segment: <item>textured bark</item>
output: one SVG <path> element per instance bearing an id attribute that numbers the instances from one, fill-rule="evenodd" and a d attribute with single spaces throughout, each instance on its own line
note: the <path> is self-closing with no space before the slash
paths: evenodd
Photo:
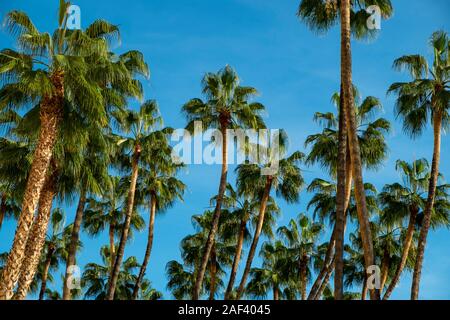
<path id="1" fill-rule="evenodd" d="M 334 294 L 335 300 L 343 300 L 343 296 L 344 290 L 343 286 L 344 266 L 343 256 L 344 248 L 344 234 L 346 191 L 346 173 L 347 143 L 347 127 L 343 99 L 343 91 L 341 85 L 340 95 L 339 118 L 338 147 L 337 179 L 336 206 L 336 218 L 335 227 L 336 231 L 335 238 L 335 266 L 334 289 Z"/>
<path id="2" fill-rule="evenodd" d="M 248 255 L 243 275 L 238 289 L 236 297 L 238 301 L 241 297 L 244 291 L 246 283 L 250 270 L 253 259 L 255 255 L 258 243 L 263 227 L 266 210 L 267 203 L 269 198 L 272 185 L 273 178 L 269 176 L 267 179 L 263 195 L 261 201 L 257 225 L 251 246 Z"/>
<path id="3" fill-rule="evenodd" d="M 210 286 L 210 291 L 209 300 L 211 301 L 215 299 L 216 288 L 217 274 L 217 263 L 216 259 L 217 259 L 215 250 L 215 246 L 213 245 L 210 256 L 210 275 L 211 279 Z"/>
<path id="4" fill-rule="evenodd" d="M 357 132 L 357 127 L 356 116 L 354 108 L 354 101 L 352 83 L 352 67 L 351 44 L 350 7 L 350 0 L 341 0 L 341 81 L 344 97 L 343 101 L 348 129 L 348 140 L 355 187 L 355 195 L 357 206 L 357 211 L 364 254 L 365 266 L 366 270 L 374 264 L 374 256 L 372 236 L 369 221 L 362 172 L 361 156 Z M 371 300 L 379 300 L 380 297 L 379 290 L 373 288 L 370 292 Z"/>
<path id="5" fill-rule="evenodd" d="M 119 274 L 124 254 L 126 243 L 128 237 L 134 205 L 134 201 L 139 168 L 138 168 L 141 151 L 141 145 L 136 145 L 133 155 L 132 166 L 132 172 L 127 202 L 127 206 L 125 220 L 118 249 L 116 254 L 114 266 L 109 283 L 107 295 L 105 300 L 113 300 Z"/>
<path id="6" fill-rule="evenodd" d="M 46 258 L 43 272 L 42 276 L 40 293 L 39 294 L 39 300 L 44 300 L 45 293 L 46 289 L 47 280 L 53 254 L 55 250 L 54 246 L 49 246 Z"/>
<path id="7" fill-rule="evenodd" d="M 436 113 L 433 120 L 434 144 L 433 158 L 432 163 L 428 194 L 427 202 L 424 213 L 424 218 L 421 230 L 419 235 L 417 256 L 414 269 L 411 293 L 411 300 L 417 300 L 419 296 L 419 289 L 422 267 L 428 234 L 435 200 L 435 195 L 439 172 L 441 141 L 442 118 L 442 114 Z"/>
<path id="8" fill-rule="evenodd" d="M 382 300 L 388 300 L 400 279 L 403 270 L 406 264 L 410 249 L 413 242 L 413 238 L 415 227 L 415 223 L 418 212 L 418 208 L 410 208 L 410 217 L 407 230 L 406 236 L 403 245 L 403 249 L 400 263 L 397 267 L 396 271 L 393 278 L 390 283 Z"/>
<path id="9" fill-rule="evenodd" d="M 307 270 L 308 260 L 309 260 L 307 255 L 303 255 L 300 260 L 300 274 L 301 282 L 300 280 L 301 290 L 301 300 L 306 300 L 307 296 Z"/>
<path id="10" fill-rule="evenodd" d="M 247 219 L 245 218 L 241 220 L 241 221 L 237 244 L 232 267 L 230 274 L 230 277 L 226 291 L 225 296 L 225 300 L 229 300 L 233 289 L 238 269 L 239 264 L 241 257 L 244 240 L 247 221 Z"/>
<path id="11" fill-rule="evenodd" d="M 199 299 L 204 277 L 209 259 L 212 247 L 215 240 L 215 236 L 217 232 L 220 218 L 223 199 L 226 188 L 227 182 L 228 164 L 227 160 L 228 156 L 228 151 L 227 142 L 228 142 L 226 129 L 227 130 L 229 123 L 229 119 L 221 119 L 221 127 L 220 127 L 223 139 L 222 144 L 222 167 L 221 176 L 217 198 L 216 202 L 216 206 L 214 211 L 212 224 L 208 236 L 204 249 L 202 256 L 202 258 L 196 278 L 192 296 L 193 301 Z"/>
<path id="12" fill-rule="evenodd" d="M 149 262 L 153 243 L 154 233 L 154 226 L 156 211 L 156 195 L 151 195 L 149 226 L 147 244 L 143 262 L 141 266 L 137 280 L 133 291 L 133 295 L 132 299 L 136 301 L 146 270 L 147 266 Z"/>
<path id="13" fill-rule="evenodd" d="M 56 174 L 51 174 L 46 180 L 40 196 L 38 214 L 32 226 L 25 250 L 26 254 L 22 264 L 17 290 L 13 298 L 15 300 L 22 300 L 26 298 L 29 289 L 38 268 L 43 248 L 44 248 L 46 235 L 50 219 L 52 205 L 55 194 Z"/>
<path id="14" fill-rule="evenodd" d="M 86 187 L 81 192 L 77 208 L 75 217 L 69 246 L 68 255 L 66 263 L 66 268 L 63 287 L 63 300 L 71 300 L 71 291 L 67 285 L 67 282 L 70 276 L 69 271 L 69 267 L 76 264 L 76 253 L 79 240 L 79 234 L 86 202 Z"/>
<path id="15" fill-rule="evenodd" d="M 33 221 L 35 211 L 36 211 L 41 191 L 44 185 L 53 150 L 57 137 L 58 129 L 62 116 L 62 106 L 64 97 L 63 72 L 54 72 L 51 78 L 55 90 L 51 96 L 47 96 L 42 99 L 40 106 L 40 123 L 41 123 L 37 145 L 34 153 L 33 160 L 29 173 L 22 203 L 22 208 L 12 246 L 2 273 L 0 284 L 0 300 L 9 299 L 13 296 L 13 290 L 19 278 L 22 263 L 25 257 L 25 249 Z"/>

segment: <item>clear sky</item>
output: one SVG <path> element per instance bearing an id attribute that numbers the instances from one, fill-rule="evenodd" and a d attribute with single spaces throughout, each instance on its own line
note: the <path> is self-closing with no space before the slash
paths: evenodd
<path id="1" fill-rule="evenodd" d="M 339 34 L 337 29 L 320 36 L 312 33 L 295 15 L 299 0 L 274 1 L 270 0 L 127 0 L 73 0 L 81 9 L 82 28 L 98 18 L 102 18 L 120 26 L 123 44 L 115 50 L 121 52 L 132 49 L 142 50 L 151 68 L 151 79 L 144 83 L 146 99 L 157 99 L 166 125 L 176 128 L 184 127 L 185 121 L 180 112 L 180 107 L 191 98 L 200 97 L 200 81 L 205 72 L 216 71 L 228 64 L 236 69 L 244 85 L 255 86 L 260 92 L 259 101 L 265 105 L 268 112 L 265 120 L 270 128 L 284 128 L 289 135 L 292 150 L 299 149 L 304 152 L 304 142 L 307 135 L 318 132 L 320 128 L 311 120 L 315 111 L 334 111 L 329 98 L 339 87 Z M 369 43 L 353 42 L 354 81 L 363 96 L 377 96 L 383 101 L 385 117 L 393 121 L 394 129 L 388 140 L 390 151 L 389 158 L 378 172 L 365 172 L 365 180 L 375 184 L 380 190 L 384 184 L 399 181 L 393 165 L 398 158 L 409 161 L 423 157 L 430 159 L 432 154 L 432 138 L 430 130 L 422 137 L 414 141 L 405 136 L 393 113 L 394 98 L 385 96 L 390 83 L 407 79 L 406 75 L 393 71 L 391 67 L 394 59 L 405 54 L 418 53 L 431 56 L 427 41 L 432 32 L 441 29 L 449 31 L 450 19 L 450 2 L 446 0 L 393 0 L 395 13 L 392 19 L 383 22 L 379 38 Z M 172 298 L 166 290 L 165 266 L 168 261 L 180 258 L 179 241 L 193 230 L 190 216 L 201 213 L 209 206 L 209 200 L 217 191 L 221 166 L 189 166 L 181 176 L 189 188 L 184 201 L 156 219 L 154 247 L 147 273 L 155 288 L 164 292 L 165 298 Z M 421 298 L 434 299 L 450 299 L 450 268 L 449 229 L 430 232 L 421 283 Z M 56 27 L 58 1 L 0 0 L 0 15 L 12 9 L 26 10 L 40 30 L 51 31 Z M 93 261 L 99 261 L 99 248 L 107 242 L 106 235 L 92 240 L 83 235 L 84 248 L 78 258 L 81 265 Z M 278 224 L 282 225 L 305 210 L 309 195 L 303 191 L 299 205 L 288 206 L 280 201 L 283 215 Z M 15 221 L 6 221 L 0 233 L 0 252 L 9 250 L 15 229 Z M 126 255 L 136 255 L 141 261 L 145 248 L 146 232 L 135 236 L 126 249 Z M 450 178 L 450 138 L 444 135 L 442 142 L 441 172 Z M 400 299 L 409 299 L 411 276 L 406 274 L 392 297 Z M 319 167 L 305 168 L 304 175 L 308 183 L 316 177 L 327 178 Z M 12 46 L 11 37 L 2 30 L 0 34 L 0 48 Z M 73 218 L 75 208 L 64 204 L 70 222 Z M 147 221 L 148 212 L 142 212 Z"/>

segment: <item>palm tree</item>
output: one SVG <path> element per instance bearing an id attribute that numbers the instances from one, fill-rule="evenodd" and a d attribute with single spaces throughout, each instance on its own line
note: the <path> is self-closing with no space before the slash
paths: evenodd
<path id="1" fill-rule="evenodd" d="M 383 298 L 384 300 L 388 299 L 397 285 L 401 275 L 407 263 L 415 254 L 411 255 L 410 251 L 415 251 L 413 244 L 414 237 L 417 226 L 423 216 L 423 212 L 427 201 L 425 194 L 428 187 L 430 175 L 430 168 L 426 159 L 419 159 L 410 164 L 402 160 L 398 160 L 396 166 L 397 171 L 401 174 L 403 184 L 397 183 L 386 185 L 383 189 L 379 196 L 379 201 L 383 208 L 383 214 L 380 221 L 384 224 L 404 228 L 404 220 L 408 221 L 404 233 L 403 247 L 398 265 Z M 446 191 L 449 185 L 439 185 L 436 192 L 437 196 L 433 215 L 431 219 L 431 225 L 435 227 L 446 224 L 448 214 L 446 212 L 449 207 L 448 195 Z"/>
<path id="2" fill-rule="evenodd" d="M 111 258 L 108 246 L 105 246 L 101 248 L 100 252 L 103 264 L 90 263 L 86 265 L 85 270 L 82 275 L 81 283 L 84 288 L 86 288 L 85 294 L 85 298 L 93 298 L 96 300 L 102 300 L 106 299 L 109 288 L 108 282 L 111 272 L 111 264 L 109 260 Z M 135 272 L 140 266 L 135 257 L 128 257 L 123 263 L 119 275 L 115 292 L 114 300 L 130 300 L 132 296 L 135 281 L 137 277 Z M 152 288 L 149 281 L 145 280 L 142 285 L 139 298 L 147 300 L 150 299 L 158 299 L 162 297 L 162 294 Z"/>
<path id="3" fill-rule="evenodd" d="M 272 290 L 273 300 L 279 300 L 285 296 L 283 293 L 288 290 L 295 296 L 298 291 L 298 286 L 292 278 L 291 280 L 291 270 L 288 249 L 279 241 L 274 242 L 276 243 L 265 242 L 262 246 L 260 254 L 263 260 L 263 264 L 261 268 L 252 268 L 250 274 L 250 280 L 247 286 L 246 291 L 247 295 L 258 298 L 266 298 L 268 293 Z M 289 299 L 290 297 L 285 297 Z"/>
<path id="4" fill-rule="evenodd" d="M 385 135 L 390 132 L 390 125 L 389 121 L 383 118 L 375 118 L 375 112 L 382 107 L 380 102 L 377 98 L 370 96 L 362 99 L 355 86 L 353 89 L 355 100 L 355 110 L 358 126 L 358 140 L 361 147 L 361 158 L 364 168 L 371 170 L 378 169 L 381 163 L 387 156 L 388 148 L 385 139 Z M 339 137 L 338 122 L 339 116 L 332 113 L 323 113 L 317 112 L 314 116 L 314 120 L 324 126 L 323 132 L 308 136 L 305 142 L 305 146 L 311 146 L 311 150 L 306 159 L 306 164 L 320 164 L 323 168 L 327 170 L 332 177 L 336 177 L 339 159 L 338 153 L 339 147 Z M 326 258 L 326 262 L 318 275 L 311 291 L 310 299 L 314 298 L 331 260 L 337 234 L 335 225 L 333 229 L 330 245 Z M 349 149 L 347 149 L 346 161 L 345 188 L 345 194 L 344 211 L 346 211 L 349 203 L 352 183 L 352 176 Z M 332 98 L 333 103 L 338 107 L 341 105 L 341 96 L 335 92 Z M 342 253 L 337 252 L 336 255 L 341 257 Z M 341 247 L 337 251 L 341 251 Z"/>
<path id="5" fill-rule="evenodd" d="M 122 130 L 127 134 L 131 134 L 131 137 L 120 137 L 117 143 L 120 148 L 120 152 L 119 157 L 122 161 L 122 165 L 126 167 L 131 167 L 131 177 L 130 181 L 125 214 L 125 221 L 115 259 L 114 267 L 112 271 L 107 298 L 109 300 L 113 300 L 115 288 L 119 274 L 130 227 L 132 216 L 134 209 L 135 195 L 139 169 L 139 164 L 141 159 L 145 162 L 146 160 L 151 161 L 152 151 L 156 149 L 161 145 L 161 141 L 165 141 L 165 134 L 168 132 L 158 130 L 162 124 L 162 119 L 159 114 L 157 103 L 153 99 L 142 104 L 138 112 L 132 111 L 128 111 L 124 114 L 120 115 L 120 125 Z"/>
<path id="6" fill-rule="evenodd" d="M 448 35 L 443 31 L 437 31 L 431 36 L 430 44 L 434 54 L 433 66 L 428 65 L 426 58 L 420 55 L 409 55 L 398 58 L 394 63 L 394 68 L 401 70 L 407 69 L 413 78 L 411 82 L 395 83 L 388 90 L 397 95 L 396 114 L 402 118 L 404 131 L 414 138 L 421 135 L 429 119 L 432 121 L 434 142 L 430 182 L 428 188 L 428 197 L 424 215 L 424 222 L 420 234 L 417 258 L 414 270 L 411 293 L 411 300 L 418 300 L 419 287 L 425 248 L 435 200 L 439 169 L 441 141 L 441 132 L 447 128 L 449 124 L 449 44 Z"/>
<path id="7" fill-rule="evenodd" d="M 14 11 L 7 14 L 6 21 L 7 29 L 17 37 L 19 51 L 5 49 L 0 52 L 0 62 L 3 86 L 0 93 L 2 100 L 2 108 L 19 108 L 27 105 L 39 103 L 39 111 L 40 127 L 32 163 L 28 177 L 23 199 L 21 212 L 12 248 L 3 272 L 2 280 L 0 284 L 0 299 L 8 299 L 12 298 L 12 291 L 18 279 L 26 245 L 26 241 L 41 192 L 44 186 L 47 173 L 63 115 L 63 107 L 67 100 L 92 121 L 100 125 L 106 122 L 103 98 L 97 82 L 93 79 L 95 75 L 90 74 L 89 66 L 100 61 L 107 53 L 108 41 L 117 37 L 118 31 L 116 27 L 104 21 L 96 21 L 84 31 L 78 30 L 67 30 L 67 10 L 69 3 L 61 0 L 58 21 L 58 28 L 53 35 L 39 32 L 28 16 L 24 12 Z"/>
<path id="8" fill-rule="evenodd" d="M 149 262 L 153 243 L 155 218 L 157 213 L 161 213 L 172 206 L 178 200 L 182 201 L 184 192 L 186 187 L 182 181 L 178 180 L 175 176 L 177 172 L 182 166 L 173 164 L 170 158 L 171 154 L 171 149 L 168 145 L 160 147 L 152 153 L 152 159 L 148 169 L 141 173 L 141 181 L 137 182 L 139 184 L 137 193 L 142 195 L 143 200 L 149 203 L 150 214 L 148 228 L 148 236 L 144 259 L 139 272 L 133 293 L 133 299 L 136 299 Z"/>
<path id="9" fill-rule="evenodd" d="M 206 101 L 196 98 L 191 100 L 184 105 L 182 109 L 187 118 L 188 122 L 187 129 L 193 132 L 196 122 L 201 122 L 203 131 L 211 128 L 220 130 L 222 138 L 221 144 L 222 148 L 222 166 L 221 175 L 213 222 L 204 251 L 202 260 L 194 288 L 193 300 L 198 300 L 208 261 L 212 248 L 220 217 L 223 199 L 227 187 L 228 159 L 228 141 L 227 130 L 230 129 L 242 128 L 263 129 L 265 125 L 260 115 L 265 109 L 263 105 L 259 103 L 250 103 L 249 100 L 257 94 L 257 89 L 250 87 L 246 87 L 240 86 L 238 74 L 229 66 L 228 66 L 216 73 L 207 73 L 204 77 L 202 82 L 203 86 L 202 90 L 207 99 Z"/>
<path id="10" fill-rule="evenodd" d="M 2 182 L 0 185 L 0 231 L 5 218 L 13 217 L 17 218 L 20 212 L 20 208 L 14 195 L 14 190 L 9 182 Z"/>
<path id="11" fill-rule="evenodd" d="M 313 257 L 317 249 L 316 246 L 316 242 L 318 238 L 323 230 L 323 225 L 319 223 L 314 223 L 305 214 L 300 214 L 297 220 L 292 219 L 287 226 L 280 227 L 277 232 L 284 240 L 287 245 L 289 256 L 293 264 L 297 264 L 300 283 L 301 300 L 306 300 L 307 282 L 309 271 L 309 266 L 312 262 Z"/>
<path id="12" fill-rule="evenodd" d="M 358 208 L 361 231 L 363 238 L 365 256 L 367 268 L 373 264 L 373 247 L 369 224 L 364 192 L 364 186 L 362 174 L 361 153 L 358 141 L 356 116 L 353 110 L 354 100 L 352 87 L 351 31 L 358 38 L 366 37 L 374 33 L 365 26 L 369 16 L 365 8 L 374 4 L 379 7 L 383 17 L 388 18 L 392 13 L 391 0 L 377 0 L 372 2 L 343 0 L 339 2 L 332 0 L 302 0 L 298 10 L 298 16 L 305 21 L 310 28 L 317 31 L 326 31 L 336 24 L 340 18 L 341 30 L 341 92 L 342 100 L 340 117 L 339 153 L 338 183 L 339 189 L 337 208 L 339 221 L 337 236 L 339 241 L 338 264 L 339 277 L 342 276 L 342 250 L 345 194 L 345 178 L 344 173 L 349 170 L 345 168 L 346 149 L 349 148 L 351 164 L 358 204 Z M 343 289 L 340 284 L 336 290 L 336 299 L 342 299 Z M 379 299 L 378 293 L 371 289 L 372 299 Z M 337 284 L 341 283 L 339 278 Z"/>
<path id="13" fill-rule="evenodd" d="M 241 165 L 237 168 L 238 180 L 238 189 L 240 193 L 259 198 L 260 203 L 257 226 L 256 226 L 251 246 L 248 255 L 245 267 L 237 293 L 237 299 L 240 299 L 244 291 L 247 279 L 264 224 L 266 210 L 271 191 L 275 189 L 277 196 L 281 197 L 289 203 L 294 203 L 298 201 L 299 197 L 299 193 L 304 183 L 299 164 L 305 156 L 300 152 L 294 152 L 293 154 L 280 160 L 277 172 L 267 176 L 261 176 L 261 167 L 255 164 L 245 164 Z M 280 135 L 280 151 L 284 152 L 286 145 L 286 136 Z"/>

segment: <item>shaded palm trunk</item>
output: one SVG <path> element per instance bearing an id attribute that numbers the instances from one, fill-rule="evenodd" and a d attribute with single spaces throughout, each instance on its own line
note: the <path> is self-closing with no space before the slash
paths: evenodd
<path id="1" fill-rule="evenodd" d="M 387 300 L 390 296 L 398 283 L 403 270 L 406 264 L 410 249 L 413 241 L 413 237 L 415 228 L 415 223 L 418 211 L 417 208 L 410 208 L 410 217 L 407 230 L 406 236 L 403 245 L 403 250 L 400 263 L 397 267 L 396 271 L 393 278 L 390 283 L 382 300 Z"/>
<path id="2" fill-rule="evenodd" d="M 419 235 L 417 256 L 414 269 L 411 293 L 411 300 L 417 300 L 419 295 L 419 289 L 422 267 L 428 232 L 430 227 L 432 213 L 434 205 L 436 188 L 438 180 L 440 158 L 441 140 L 442 118 L 442 114 L 438 112 L 434 116 L 433 122 L 434 142 L 433 158 L 432 163 L 428 194 L 427 202 L 424 213 L 424 218 L 421 230 Z"/>
<path id="3" fill-rule="evenodd" d="M 273 289 L 273 297 L 275 301 L 278 301 L 279 299 L 279 290 L 277 286 L 274 286 Z"/>
<path id="4" fill-rule="evenodd" d="M 381 274 L 380 289 L 380 293 L 382 293 L 384 289 L 388 276 L 390 264 L 390 256 L 389 251 L 387 247 L 385 247 L 383 251 L 383 255 L 381 269 Z"/>
<path id="5" fill-rule="evenodd" d="M 211 301 L 215 299 L 216 288 L 217 276 L 217 258 L 214 244 L 211 251 L 210 260 L 210 279 L 211 277 L 210 286 L 210 293 L 209 300 L 211 300 Z"/>
<path id="6" fill-rule="evenodd" d="M 62 107 L 64 96 L 63 73 L 56 70 L 50 78 L 54 86 L 54 91 L 53 95 L 44 97 L 41 102 L 40 107 L 40 127 L 37 145 L 34 153 L 33 160 L 28 176 L 22 203 L 22 208 L 12 246 L 5 265 L 3 269 L 0 284 L 0 300 L 9 299 L 13 296 L 13 290 L 19 278 L 22 264 L 25 257 L 25 252 L 27 241 L 33 222 L 34 214 L 37 208 L 41 191 L 43 189 L 54 146 L 57 138 L 58 128 L 62 118 Z"/>
<path id="7" fill-rule="evenodd" d="M 351 44 L 350 4 L 350 0 L 341 0 L 341 82 L 344 95 L 343 99 L 346 116 L 346 120 L 348 128 L 348 141 L 349 145 L 351 162 L 353 170 L 353 174 L 355 185 L 355 195 L 357 206 L 357 210 L 363 249 L 364 253 L 365 267 L 367 269 L 374 264 L 374 255 L 372 237 L 369 221 L 362 172 L 361 156 L 357 132 L 357 128 L 356 117 L 354 107 L 354 101 L 352 85 L 352 67 Z M 371 289 L 370 294 L 372 300 L 378 300 L 380 295 L 378 289 Z"/>
<path id="8" fill-rule="evenodd" d="M 218 228 L 221 212 L 221 210 L 224 194 L 226 190 L 228 167 L 227 159 L 228 157 L 227 138 L 227 134 L 226 129 L 228 128 L 229 120 L 227 119 L 221 119 L 221 131 L 223 139 L 222 144 L 222 167 L 221 176 L 215 210 L 213 216 L 212 224 L 202 256 L 202 258 L 197 275 L 192 296 L 193 300 L 198 300 L 200 296 L 200 293 L 203 282 L 204 277 L 212 248 Z"/>
<path id="9" fill-rule="evenodd" d="M 238 240 L 235 253 L 229 281 L 226 291 L 225 296 L 225 300 L 229 300 L 233 289 L 238 269 L 239 264 L 241 257 L 244 240 L 247 221 L 248 220 L 244 217 L 241 221 L 240 226 L 238 238 Z"/>
<path id="10" fill-rule="evenodd" d="M 6 213 L 7 208 L 6 201 L 6 194 L 2 194 L 0 206 L 0 231 L 2 227 L 2 226 Z"/>
<path id="11" fill-rule="evenodd" d="M 368 277 L 364 276 L 363 284 L 362 285 L 361 300 L 366 300 L 367 294 L 368 293 L 367 278 Z"/>
<path id="12" fill-rule="evenodd" d="M 307 272 L 308 258 L 306 255 L 302 255 L 301 259 L 300 260 L 300 278 L 301 296 L 301 300 L 306 300 L 307 296 Z"/>
<path id="13" fill-rule="evenodd" d="M 55 174 L 51 174 L 47 179 L 40 195 L 38 214 L 32 226 L 25 250 L 26 254 L 22 264 L 17 290 L 13 297 L 14 300 L 22 300 L 26 298 L 29 289 L 38 268 L 43 248 L 44 248 L 46 235 L 51 214 L 51 210 L 55 193 L 55 189 L 56 179 Z"/>
<path id="14" fill-rule="evenodd" d="M 44 300 L 45 293 L 46 289 L 47 280 L 53 254 L 55 250 L 54 246 L 49 246 L 46 258 L 43 272 L 42 276 L 41 285 L 39 296 L 39 300 Z"/>
<path id="15" fill-rule="evenodd" d="M 334 289 L 334 296 L 336 300 L 343 300 L 343 285 L 344 263 L 343 259 L 344 243 L 345 206 L 346 196 L 346 174 L 347 166 L 346 168 L 347 148 L 347 126 L 345 116 L 342 85 L 341 86 L 340 95 L 339 118 L 338 147 L 337 179 L 336 206 L 336 218 L 335 227 L 336 231 L 335 238 L 335 266 Z"/>
<path id="16" fill-rule="evenodd" d="M 238 289 L 236 298 L 239 300 L 244 292 L 245 286 L 250 270 L 253 259 L 256 252 L 257 247 L 258 243 L 262 230 L 264 222 L 265 215 L 267 203 L 269 199 L 273 178 L 269 176 L 267 179 L 263 195 L 261 201 L 257 225 L 255 232 L 250 249 L 248 255 L 243 275 Z"/>
<path id="17" fill-rule="evenodd" d="M 76 253 L 79 240 L 79 234 L 86 202 L 86 187 L 81 192 L 72 229 L 71 237 L 69 245 L 68 254 L 66 262 L 66 267 L 63 288 L 63 300 L 71 300 L 71 291 L 68 285 L 70 267 L 76 265 Z"/>
<path id="18" fill-rule="evenodd" d="M 120 240 L 115 259 L 114 265 L 109 282 L 107 295 L 105 300 L 113 300 L 121 265 L 123 260 L 124 252 L 129 231 L 134 207 L 134 201 L 139 168 L 138 168 L 141 151 L 141 145 L 136 145 L 134 150 L 132 162 L 132 170 L 129 193 L 128 194 L 127 206 L 125 220 Z"/>
<path id="19" fill-rule="evenodd" d="M 137 299 L 140 287 L 144 277 L 148 263 L 149 263 L 152 247 L 154 235 L 154 226 L 156 211 L 156 195 L 152 194 L 151 196 L 149 226 L 147 244 L 144 259 L 140 269 L 139 274 L 134 287 L 132 300 Z"/>

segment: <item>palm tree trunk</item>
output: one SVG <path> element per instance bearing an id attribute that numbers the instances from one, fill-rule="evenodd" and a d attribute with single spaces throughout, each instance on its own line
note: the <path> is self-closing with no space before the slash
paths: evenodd
<path id="1" fill-rule="evenodd" d="M 2 226 L 6 213 L 7 208 L 6 203 L 6 194 L 2 194 L 1 198 L 0 209 L 0 229 L 1 231 Z"/>
<path id="2" fill-rule="evenodd" d="M 229 300 L 233 289 L 234 285 L 241 256 L 244 240 L 247 221 L 248 220 L 244 217 L 241 221 L 237 244 L 230 276 L 229 282 L 226 291 L 225 296 L 225 300 Z"/>
<path id="3" fill-rule="evenodd" d="M 132 300 L 136 300 L 137 299 L 140 287 L 144 277 L 148 263 L 149 263 L 152 247 L 154 235 L 154 226 L 156 211 L 156 195 L 152 194 L 150 201 L 150 213 L 149 226 L 147 244 L 144 259 L 142 264 L 140 270 L 136 283 L 134 287 Z"/>
<path id="4" fill-rule="evenodd" d="M 192 297 L 193 300 L 198 300 L 200 296 L 200 293 L 203 282 L 204 277 L 209 259 L 212 247 L 215 240 L 215 236 L 218 228 L 221 211 L 222 203 L 227 183 L 228 164 L 227 160 L 228 156 L 227 137 L 227 131 L 229 120 L 223 119 L 221 122 L 221 131 L 223 139 L 222 146 L 222 167 L 221 176 L 215 209 L 212 223 L 204 249 L 201 262 L 199 266 L 199 269 L 197 274 Z"/>
<path id="5" fill-rule="evenodd" d="M 406 236 L 403 245 L 403 250 L 400 263 L 397 267 L 395 274 L 389 285 L 383 298 L 383 300 L 388 300 L 396 286 L 399 280 L 403 270 L 406 264 L 410 249 L 413 241 L 413 237 L 415 228 L 415 223 L 418 212 L 417 208 L 410 208 L 410 217 L 407 230 Z"/>
<path id="6" fill-rule="evenodd" d="M 334 294 L 335 300 L 343 300 L 343 295 L 344 291 L 343 284 L 344 263 L 343 259 L 344 243 L 345 206 L 346 196 L 346 172 L 347 142 L 347 129 L 343 99 L 343 94 L 342 85 L 341 85 L 339 113 L 338 152 L 337 175 L 336 209 L 336 219 L 335 226 L 336 230 L 335 243 L 335 266 L 334 289 Z"/>
<path id="7" fill-rule="evenodd" d="M 40 293 L 39 294 L 39 300 L 44 300 L 48 275 L 49 270 L 51 263 L 52 257 L 55 250 L 56 249 L 52 246 L 49 246 L 42 276 Z"/>
<path id="8" fill-rule="evenodd" d="M 217 260 L 216 254 L 215 247 L 214 244 L 211 251 L 210 260 L 210 275 L 211 279 L 210 284 L 210 293 L 209 300 L 211 301 L 215 299 L 216 288 L 217 274 L 217 263 L 216 258 Z"/>
<path id="9" fill-rule="evenodd" d="M 274 286 L 273 289 L 273 295 L 274 301 L 278 301 L 279 299 L 279 291 L 278 287 Z"/>
<path id="10" fill-rule="evenodd" d="M 10 299 L 13 295 L 13 290 L 19 278 L 22 264 L 25 257 L 25 250 L 30 230 L 32 225 L 35 212 L 37 208 L 41 191 L 44 185 L 54 146 L 56 142 L 59 124 L 62 118 L 62 107 L 64 96 L 63 72 L 55 71 L 51 77 L 52 82 L 55 90 L 53 95 L 44 97 L 41 102 L 40 107 L 40 126 L 38 142 L 34 153 L 33 160 L 29 173 L 22 203 L 22 208 L 12 246 L 5 265 L 3 269 L 0 284 L 0 300 Z"/>
<path id="11" fill-rule="evenodd" d="M 390 261 L 390 257 L 388 247 L 384 248 L 382 263 L 381 270 L 380 292 L 381 293 L 383 292 L 387 279 L 389 271 Z"/>
<path id="12" fill-rule="evenodd" d="M 442 113 L 437 112 L 434 117 L 433 121 L 434 141 L 434 147 L 433 156 L 429 186 L 427 203 L 425 208 L 423 224 L 420 232 L 418 244 L 418 250 L 414 269 L 411 293 L 411 300 L 417 300 L 419 295 L 419 287 L 425 248 L 426 247 L 427 237 L 430 226 L 432 213 L 434 205 L 436 188 L 438 180 L 440 158 L 441 140 L 442 118 Z"/>
<path id="13" fill-rule="evenodd" d="M 317 295 L 315 298 L 315 300 L 319 300 L 328 284 L 330 279 L 333 272 L 334 266 L 334 257 L 333 257 L 331 262 L 329 266 L 328 266 L 326 270 L 326 274 L 324 279 L 321 285 L 319 291 L 318 289 Z"/>
<path id="14" fill-rule="evenodd" d="M 306 300 L 307 296 L 307 273 L 308 257 L 305 255 L 303 255 L 300 261 L 300 267 L 301 287 L 301 300 Z"/>
<path id="15" fill-rule="evenodd" d="M 367 281 L 367 277 L 365 277 L 363 281 L 362 291 L 361 296 L 361 300 L 366 300 L 368 290 Z"/>
<path id="16" fill-rule="evenodd" d="M 246 283 L 254 256 L 255 255 L 258 243 L 262 230 L 264 222 L 266 208 L 269 198 L 272 185 L 272 180 L 273 178 L 269 176 L 267 179 L 263 195 L 261 201 L 257 225 L 251 246 L 248 255 L 244 271 L 237 293 L 236 299 L 239 300 L 241 297 L 244 291 Z"/>
<path id="17" fill-rule="evenodd" d="M 114 268 L 115 256 L 115 239 L 114 237 L 115 227 L 114 223 L 111 222 L 109 226 L 109 238 L 110 256 L 110 265 L 111 275 Z"/>
<path id="18" fill-rule="evenodd" d="M 366 199 L 362 174 L 361 156 L 357 132 L 357 128 L 356 117 L 354 107 L 354 101 L 352 83 L 352 67 L 351 44 L 350 6 L 350 0 L 341 0 L 341 80 L 344 96 L 343 102 L 346 115 L 346 119 L 348 128 L 349 145 L 355 185 L 355 194 L 357 206 L 357 210 L 365 262 L 365 266 L 366 270 L 374 264 L 374 255 L 372 237 L 367 209 Z M 370 294 L 372 300 L 378 300 L 380 295 L 378 289 L 371 289 Z"/>
<path id="19" fill-rule="evenodd" d="M 74 222 L 73 224 L 72 231 L 68 252 L 68 256 L 66 262 L 66 267 L 63 288 L 63 300 L 71 300 L 71 291 L 68 286 L 68 280 L 70 275 L 69 273 L 70 267 L 76 264 L 76 253 L 79 240 L 79 234 L 86 202 L 86 188 L 84 188 L 81 191 Z"/>
<path id="20" fill-rule="evenodd" d="M 134 207 L 134 201 L 139 168 L 139 159 L 141 152 L 141 146 L 137 144 L 134 151 L 133 155 L 132 166 L 132 172 L 129 192 L 128 194 L 127 207 L 125 221 L 115 259 L 114 267 L 110 278 L 106 300 L 113 300 L 117 282 L 124 254 L 125 247 L 128 236 L 129 231 Z"/>
<path id="21" fill-rule="evenodd" d="M 17 290 L 13 297 L 14 300 L 22 300 L 26 298 L 30 286 L 35 276 L 37 270 L 44 245 L 49 222 L 51 214 L 51 210 L 54 197 L 56 193 L 55 189 L 56 179 L 56 174 L 51 174 L 46 180 L 45 184 L 40 194 L 38 214 L 32 226 L 26 247 L 26 255 L 22 265 Z"/>

